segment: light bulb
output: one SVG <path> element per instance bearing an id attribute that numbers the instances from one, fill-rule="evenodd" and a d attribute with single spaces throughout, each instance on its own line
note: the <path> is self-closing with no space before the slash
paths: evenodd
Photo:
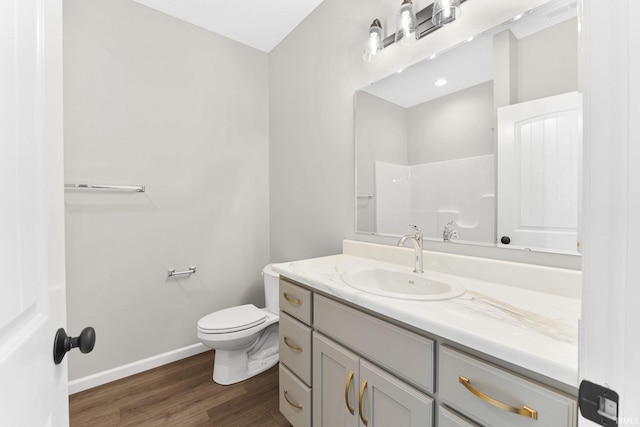
<path id="1" fill-rule="evenodd" d="M 433 8 L 432 23 L 437 26 L 442 26 L 450 23 L 454 21 L 460 17 L 460 0 L 435 0 L 433 4 Z"/>
<path id="2" fill-rule="evenodd" d="M 401 6 L 400 11 L 397 17 L 396 24 L 395 43 L 402 45 L 411 45 L 416 39 L 417 18 L 413 9 L 413 5 L 411 0 L 404 0 Z"/>
<path id="3" fill-rule="evenodd" d="M 379 20 L 375 19 L 369 28 L 368 37 L 365 44 L 363 55 L 363 59 L 367 62 L 372 62 L 381 56 L 383 52 L 383 36 L 381 24 Z"/>

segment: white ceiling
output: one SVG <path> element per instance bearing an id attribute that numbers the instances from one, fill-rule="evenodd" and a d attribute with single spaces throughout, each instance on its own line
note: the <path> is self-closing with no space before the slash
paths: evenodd
<path id="1" fill-rule="evenodd" d="M 164 0 L 133 0 L 139 3 L 239 42 L 268 53 L 317 7 L 324 0 Z"/>

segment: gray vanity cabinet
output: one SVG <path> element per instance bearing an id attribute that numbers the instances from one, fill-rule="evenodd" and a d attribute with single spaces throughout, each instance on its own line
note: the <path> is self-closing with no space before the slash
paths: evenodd
<path id="1" fill-rule="evenodd" d="M 577 398 L 530 379 L 520 373 L 497 366 L 452 347 L 450 343 L 437 342 L 390 320 L 312 291 L 281 277 L 280 282 L 280 410 L 294 427 L 476 427 L 480 426 L 495 427 L 575 427 L 577 423 Z M 439 385 L 436 390 L 436 371 Z M 436 365 L 436 348 L 439 356 Z M 440 401 L 437 406 L 434 397 Z"/>
<path id="2" fill-rule="evenodd" d="M 432 425 L 433 415 L 433 399 L 321 334 L 313 332 L 313 427 L 356 427 L 360 425 L 371 427 L 379 426 L 410 427 L 427 427 Z"/>

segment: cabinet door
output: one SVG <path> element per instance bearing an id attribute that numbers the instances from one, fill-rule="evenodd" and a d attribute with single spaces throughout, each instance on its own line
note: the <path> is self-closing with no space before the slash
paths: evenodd
<path id="1" fill-rule="evenodd" d="M 433 399 L 405 383 L 364 360 L 360 361 L 360 369 L 359 400 L 358 409 L 361 425 L 369 427 L 429 427 L 433 425 Z"/>
<path id="2" fill-rule="evenodd" d="M 359 383 L 358 366 L 359 358 L 353 353 L 318 333 L 314 331 L 313 336 L 313 423 L 314 427 L 340 427 L 347 426 L 358 427 L 357 408 L 357 388 Z"/>

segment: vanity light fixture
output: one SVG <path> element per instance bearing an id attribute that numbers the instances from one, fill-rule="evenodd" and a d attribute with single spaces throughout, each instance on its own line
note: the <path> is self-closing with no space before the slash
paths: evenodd
<path id="1" fill-rule="evenodd" d="M 366 62 L 372 62 L 381 56 L 384 48 L 383 43 L 384 35 L 383 37 L 382 26 L 378 19 L 374 19 L 374 20 L 369 28 L 368 36 L 365 45 L 364 49 L 363 58 Z"/>
<path id="2" fill-rule="evenodd" d="M 413 44 L 416 40 L 417 19 L 414 10 L 412 0 L 403 0 L 396 22 L 395 43 L 406 46 Z"/>
<path id="3" fill-rule="evenodd" d="M 367 40 L 364 48 L 363 59 L 367 62 L 372 62 L 381 56 L 385 48 L 394 43 L 403 44 L 410 44 L 447 24 L 452 22 L 460 16 L 460 4 L 467 0 L 438 0 L 414 14 L 412 0 L 403 0 L 397 19 L 397 28 L 395 32 L 385 38 L 380 20 L 375 19 L 369 28 Z"/>
<path id="4" fill-rule="evenodd" d="M 435 0 L 433 6 L 433 11 L 432 20 L 433 24 L 437 26 L 441 26 L 446 25 L 454 21 L 460 17 L 460 0 Z"/>
<path id="5" fill-rule="evenodd" d="M 435 86 L 440 87 L 441 87 L 447 84 L 447 80 L 443 78 L 439 78 L 441 79 L 436 80 L 434 84 Z"/>

